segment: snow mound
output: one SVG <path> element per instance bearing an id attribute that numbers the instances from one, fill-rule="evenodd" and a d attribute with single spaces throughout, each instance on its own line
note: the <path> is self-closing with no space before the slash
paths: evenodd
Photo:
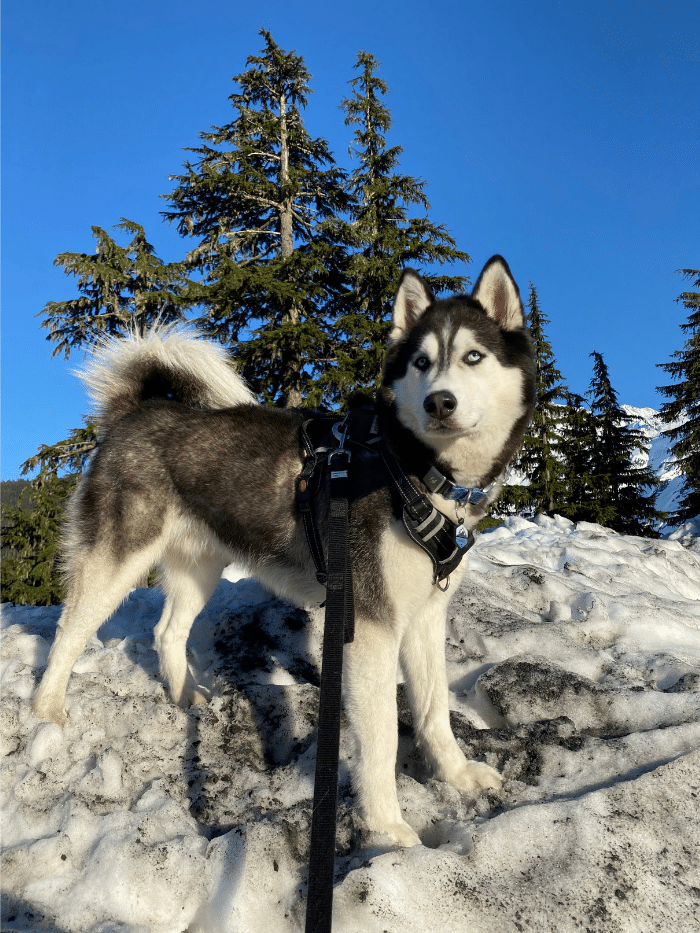
<path id="1" fill-rule="evenodd" d="M 533 523 L 517 517 L 481 535 L 470 553 L 470 570 L 453 600 L 445 641 L 453 728 L 467 754 L 501 769 L 506 780 L 502 794 L 469 799 L 432 777 L 415 745 L 402 685 L 398 684 L 400 745 L 397 770 L 400 805 L 424 845 L 405 851 L 368 832 L 353 807 L 347 764 L 352 751 L 344 729 L 342 739 L 334 933 L 408 933 L 440 930 L 647 931 L 663 926 L 684 933 L 697 930 L 700 915 L 700 556 L 679 537 L 662 542 L 618 535 L 600 526 L 539 517 Z M 192 630 L 189 658 L 214 696 L 210 703 L 184 712 L 170 704 L 159 678 L 151 634 L 163 603 L 157 591 L 137 590 L 90 643 L 70 680 L 65 730 L 33 718 L 28 703 L 47 658 L 59 609 L 3 608 L 0 719 L 2 726 L 2 930 L 56 933 L 284 933 L 303 930 L 314 758 L 321 614 L 286 605 L 231 568 Z"/>

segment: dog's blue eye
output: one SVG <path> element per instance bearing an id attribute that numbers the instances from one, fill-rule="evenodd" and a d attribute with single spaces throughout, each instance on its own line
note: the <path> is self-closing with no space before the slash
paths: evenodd
<path id="1" fill-rule="evenodd" d="M 479 351 L 473 350 L 467 354 L 466 358 L 466 362 L 472 364 L 480 362 L 483 356 Z"/>
<path id="2" fill-rule="evenodd" d="M 419 356 L 414 362 L 415 367 L 421 371 L 426 371 L 430 366 L 430 360 L 425 356 Z"/>

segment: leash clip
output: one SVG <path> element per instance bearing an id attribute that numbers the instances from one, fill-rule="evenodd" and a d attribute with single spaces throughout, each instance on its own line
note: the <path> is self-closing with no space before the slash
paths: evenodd
<path id="1" fill-rule="evenodd" d="M 342 422 L 338 422 L 332 426 L 332 430 L 333 436 L 339 441 L 339 446 L 328 453 L 327 462 L 330 467 L 333 456 L 339 454 L 344 454 L 347 458 L 348 465 L 351 460 L 351 452 L 344 447 L 349 427 L 346 417 Z M 335 479 L 337 474 L 331 473 L 331 477 Z M 347 476 L 347 471 L 344 471 L 344 475 Z"/>

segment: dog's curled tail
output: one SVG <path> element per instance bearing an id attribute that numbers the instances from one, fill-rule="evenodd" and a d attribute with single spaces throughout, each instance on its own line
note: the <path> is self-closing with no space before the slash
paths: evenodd
<path id="1" fill-rule="evenodd" d="M 198 409 L 218 409 L 254 403 L 255 399 L 231 365 L 222 346 L 200 339 L 194 330 L 182 324 L 154 328 L 144 336 L 133 333 L 129 336 L 109 339 L 100 346 L 78 374 L 84 383 L 94 406 L 94 413 L 101 431 L 108 429 L 112 424 L 147 400 L 153 398 L 169 398 Z"/>

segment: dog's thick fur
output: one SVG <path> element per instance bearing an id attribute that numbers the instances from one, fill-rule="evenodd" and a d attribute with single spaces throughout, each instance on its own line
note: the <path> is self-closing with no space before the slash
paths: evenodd
<path id="1" fill-rule="evenodd" d="M 73 666 L 89 639 L 155 563 L 167 598 L 154 635 L 162 672 L 174 701 L 184 706 L 208 699 L 187 666 L 186 644 L 191 625 L 208 600 L 228 562 L 242 563 L 275 593 L 305 606 L 324 600 L 295 506 L 295 484 L 303 461 L 298 432 L 305 413 L 259 406 L 228 364 L 222 350 L 181 330 L 166 329 L 106 344 L 84 375 L 96 404 L 102 440 L 70 504 L 64 543 L 67 595 L 47 669 L 32 704 L 36 716 L 64 725 L 66 688 Z M 405 533 L 397 503 L 375 458 L 353 458 L 350 539 L 355 591 L 356 638 L 345 650 L 345 706 L 357 745 L 353 782 L 369 828 L 386 834 L 398 845 L 415 845 L 421 840 L 402 817 L 394 787 L 397 740 L 396 677 L 400 660 L 418 739 L 438 778 L 467 793 L 500 786 L 500 775 L 487 765 L 466 760 L 450 729 L 444 651 L 446 609 L 466 567 L 466 559 L 452 575 L 449 595 L 433 584 L 432 561 Z M 472 294 L 438 301 L 415 271 L 404 272 L 394 304 L 393 323 L 377 404 L 383 436 L 419 488 L 417 457 L 428 459 L 458 485 L 484 487 L 499 477 L 519 445 L 533 409 L 534 366 L 519 293 L 504 260 L 495 256 L 484 268 Z M 502 488 L 498 482 L 482 507 L 468 506 L 460 517 L 472 529 Z M 432 494 L 433 505 L 454 520 L 455 504 Z"/>

